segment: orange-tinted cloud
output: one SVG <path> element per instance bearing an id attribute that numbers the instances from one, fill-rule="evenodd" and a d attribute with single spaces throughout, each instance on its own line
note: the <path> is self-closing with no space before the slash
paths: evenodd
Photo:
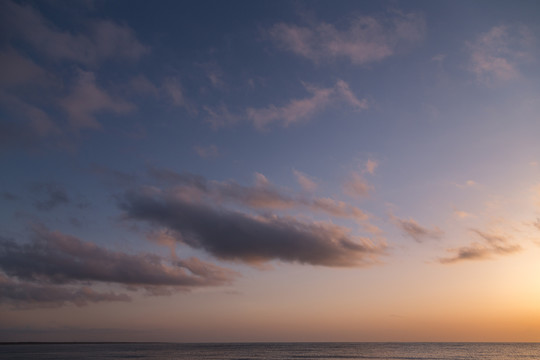
<path id="1" fill-rule="evenodd" d="M 429 239 L 439 239 L 443 236 L 444 232 L 438 227 L 428 228 L 420 225 L 413 218 L 407 219 L 402 219 L 392 215 L 391 216 L 392 221 L 400 228 L 404 235 L 412 238 L 418 242 L 422 242 Z"/>
<path id="2" fill-rule="evenodd" d="M 498 234 L 486 233 L 476 229 L 470 229 L 481 238 L 482 243 L 475 242 L 470 245 L 454 249 L 448 249 L 447 251 L 453 254 L 452 256 L 440 258 L 437 260 L 443 264 L 451 264 L 467 260 L 481 260 L 490 259 L 498 255 L 507 255 L 515 253 L 522 249 L 520 245 L 511 243 L 508 238 Z"/>

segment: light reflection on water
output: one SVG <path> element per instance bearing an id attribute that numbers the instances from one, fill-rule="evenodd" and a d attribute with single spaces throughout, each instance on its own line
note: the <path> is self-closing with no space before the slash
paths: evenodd
<path id="1" fill-rule="evenodd" d="M 446 360 L 495 360 L 540 359 L 540 344 L 536 343 L 248 343 L 204 344 L 146 343 L 128 343 L 115 344 L 8 344 L 0 345 L 0 359 L 107 359 L 151 359 L 155 360 L 170 359 L 215 360 L 260 360 L 305 359 L 329 360 L 340 359 L 389 360 L 413 359 Z"/>

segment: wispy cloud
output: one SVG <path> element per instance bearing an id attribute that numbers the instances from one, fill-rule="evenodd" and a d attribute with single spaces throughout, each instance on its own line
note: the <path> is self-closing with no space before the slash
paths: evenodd
<path id="1" fill-rule="evenodd" d="M 6 238 L 0 238 L 0 268 L 10 279 L 8 289 L 12 292 L 1 294 L 5 299 L 20 296 L 21 289 L 10 285 L 17 279 L 25 287 L 45 297 L 47 289 L 51 290 L 51 301 L 104 301 L 108 299 L 92 291 L 88 292 L 82 288 L 74 291 L 73 286 L 98 283 L 114 285 L 122 285 L 131 289 L 143 289 L 152 294 L 167 294 L 172 291 L 189 289 L 202 286 L 216 286 L 228 284 L 237 276 L 235 272 L 194 258 L 186 259 L 169 259 L 153 254 L 130 254 L 108 250 L 95 244 L 56 231 L 52 231 L 41 225 L 35 225 L 33 229 L 33 236 L 31 241 L 23 244 Z M 127 300 L 125 295 L 115 295 L 112 300 Z M 37 302 L 40 298 L 30 299 Z M 55 285 L 50 287 L 44 285 Z"/>
<path id="2" fill-rule="evenodd" d="M 202 158 L 214 158 L 219 156 L 220 154 L 219 150 L 218 150 L 217 146 L 213 145 L 208 145 L 210 146 L 195 146 L 194 149 L 197 154 Z"/>
<path id="3" fill-rule="evenodd" d="M 101 128 L 100 122 L 96 119 L 95 115 L 103 112 L 110 112 L 118 114 L 125 114 L 135 109 L 135 105 L 120 98 L 113 98 L 104 90 L 97 86 L 94 73 L 86 71 L 80 70 L 79 75 L 74 87 L 69 95 L 60 100 L 60 106 L 65 110 L 68 115 L 70 123 L 74 129 L 91 128 L 97 129 Z"/>
<path id="4" fill-rule="evenodd" d="M 297 181 L 304 190 L 307 191 L 311 192 L 315 190 L 316 190 L 317 186 L 318 186 L 316 182 L 306 174 L 295 169 L 293 169 L 293 173 Z"/>
<path id="5" fill-rule="evenodd" d="M 439 239 L 443 236 L 444 232 L 438 227 L 428 228 L 421 225 L 412 218 L 406 219 L 402 219 L 393 215 L 390 215 L 393 223 L 401 230 L 403 234 L 411 238 L 420 243 L 426 240 L 433 239 Z"/>
<path id="6" fill-rule="evenodd" d="M 369 108 L 369 102 L 366 98 L 361 99 L 356 96 L 345 81 L 339 79 L 333 87 L 322 88 L 304 83 L 304 87 L 311 96 L 303 98 L 289 100 L 286 104 L 279 106 L 272 104 L 265 107 L 255 108 L 249 107 L 242 111 L 233 112 L 223 103 L 217 106 L 202 106 L 207 115 L 205 119 L 215 129 L 229 125 L 236 124 L 242 121 L 247 121 L 251 123 L 259 130 L 266 130 L 270 124 L 277 123 L 287 127 L 293 124 L 308 120 L 331 105 L 336 104 L 341 102 L 346 104 L 355 111 L 361 111 Z"/>
<path id="7" fill-rule="evenodd" d="M 253 123 L 257 129 L 264 129 L 271 123 L 279 122 L 285 127 L 289 126 L 295 123 L 306 120 L 336 101 L 343 101 L 357 111 L 363 110 L 369 107 L 367 99 L 359 99 L 355 96 L 346 82 L 339 80 L 332 88 L 321 88 L 309 85 L 306 85 L 306 90 L 311 93 L 311 97 L 291 100 L 288 104 L 281 106 L 270 105 L 264 108 L 248 108 L 246 111 L 247 119 Z"/>
<path id="8" fill-rule="evenodd" d="M 225 83 L 223 79 L 224 75 L 219 65 L 215 62 L 207 62 L 198 64 L 196 64 L 203 69 L 207 78 L 211 84 L 215 88 L 225 88 Z"/>
<path id="9" fill-rule="evenodd" d="M 374 174 L 376 169 L 378 166 L 379 165 L 377 161 L 372 159 L 368 159 L 365 165 L 365 171 L 369 174 L 373 175 Z"/>
<path id="10" fill-rule="evenodd" d="M 19 200 L 19 196 L 13 194 L 9 192 L 2 192 L 1 195 L 2 199 L 8 201 L 14 201 Z"/>
<path id="11" fill-rule="evenodd" d="M 357 197 L 366 197 L 373 188 L 364 178 L 361 174 L 355 172 L 350 175 L 348 179 L 343 186 L 344 193 L 350 196 Z"/>
<path id="12" fill-rule="evenodd" d="M 478 186 L 478 183 L 472 180 L 468 180 L 463 183 L 454 183 L 455 186 L 462 189 L 465 188 L 470 188 Z"/>
<path id="13" fill-rule="evenodd" d="M 469 218 L 474 217 L 474 215 L 465 211 L 454 209 L 454 214 L 457 218 L 461 219 L 465 219 Z"/>
<path id="14" fill-rule="evenodd" d="M 181 107 L 188 107 L 188 103 L 184 95 L 184 92 L 181 85 L 179 80 L 173 77 L 169 77 L 164 80 L 162 87 L 163 92 L 168 96 L 174 106 Z"/>
<path id="15" fill-rule="evenodd" d="M 446 250 L 453 255 L 448 257 L 439 258 L 438 261 L 443 264 L 451 264 L 467 260 L 484 260 L 493 258 L 494 256 L 503 255 L 507 255 L 515 253 L 522 249 L 520 245 L 511 243 L 509 239 L 503 235 L 483 232 L 476 229 L 471 229 L 482 241 L 481 243 L 475 242 L 468 246 Z"/>
<path id="16" fill-rule="evenodd" d="M 278 188 L 271 183 L 264 175 L 257 173 L 255 177 L 255 184 L 251 186 L 242 185 L 234 181 L 221 182 L 208 180 L 201 176 L 190 174 L 181 174 L 165 169 L 150 168 L 150 175 L 172 187 L 165 190 L 172 197 L 194 200 L 204 200 L 208 202 L 222 204 L 231 203 L 246 206 L 252 209 L 284 210 L 289 209 L 302 209 L 337 217 L 353 219 L 363 225 L 370 231 L 375 227 L 367 226 L 370 216 L 360 209 L 347 203 L 330 198 L 313 197 L 302 194 L 295 194 Z"/>
<path id="17" fill-rule="evenodd" d="M 85 306 L 90 303 L 120 301 L 130 301 L 131 299 L 127 294 L 111 292 L 102 292 L 96 291 L 87 286 L 62 286 L 50 284 L 42 284 L 22 281 L 7 277 L 0 273 L 0 303 L 6 303 L 17 309 L 26 309 L 40 307 L 59 307 L 68 304 L 73 304 L 79 307 Z"/>
<path id="18" fill-rule="evenodd" d="M 46 89 L 54 87 L 55 79 L 51 74 L 30 59 L 22 55 L 11 47 L 0 52 L 0 104 L 11 116 L 4 116 L 0 121 L 0 143 L 5 146 L 30 146 L 38 143 L 48 137 L 60 135 L 61 131 L 48 114 L 40 107 L 44 104 L 36 105 L 34 99 L 29 99 L 20 95 L 28 92 L 22 90 L 33 88 L 40 93 L 47 93 Z"/>
<path id="19" fill-rule="evenodd" d="M 417 43 L 423 39 L 425 31 L 425 22 L 422 15 L 415 13 L 406 13 L 395 11 L 387 17 L 361 16 L 354 17 L 350 22 L 347 28 L 341 29 L 331 24 L 322 22 L 305 26 L 281 23 L 274 25 L 268 32 L 269 36 L 279 47 L 317 63 L 345 58 L 354 64 L 359 65 L 382 60 L 394 54 L 399 47 Z"/>
<path id="20" fill-rule="evenodd" d="M 132 186 L 136 183 L 137 179 L 136 175 L 124 172 L 101 165 L 97 164 L 92 164 L 89 169 L 90 172 L 100 177 L 106 184 L 125 188 Z"/>
<path id="21" fill-rule="evenodd" d="M 27 4 L 20 4 L 8 0 L 2 2 L 2 20 L 4 33 L 8 36 L 24 40 L 40 52 L 52 59 L 59 60 L 68 60 L 92 66 L 107 59 L 137 59 L 149 51 L 148 47 L 140 43 L 132 29 L 125 25 L 121 25 L 108 20 L 96 20 L 88 22 L 88 27 L 81 32 L 76 34 L 66 30 L 61 30 L 54 26 L 35 8 Z"/>
<path id="22" fill-rule="evenodd" d="M 45 83 L 49 81 L 50 75 L 45 70 L 30 59 L 20 54 L 19 52 L 12 48 L 8 48 L 0 52 L 0 87 L 6 89 L 11 88 L 30 83 Z"/>
<path id="23" fill-rule="evenodd" d="M 350 236 L 348 229 L 326 222 L 312 222 L 300 221 L 291 217 L 280 217 L 273 215 L 263 215 L 255 216 L 235 211 L 210 206 L 200 202 L 177 198 L 154 192 L 139 191 L 125 193 L 120 205 L 127 219 L 145 221 L 157 226 L 164 227 L 179 234 L 178 241 L 195 248 L 203 249 L 218 258 L 255 264 L 272 260 L 276 260 L 326 266 L 356 266 L 370 264 L 384 251 L 384 245 L 372 243 L 369 239 Z"/>
<path id="24" fill-rule="evenodd" d="M 238 123 L 242 119 L 242 115 L 232 113 L 225 104 L 221 103 L 218 107 L 203 106 L 203 110 L 206 112 L 205 121 L 209 123 L 213 129 L 217 129 L 230 125 Z"/>
<path id="25" fill-rule="evenodd" d="M 31 185 L 30 189 L 35 198 L 34 202 L 34 206 L 39 210 L 44 211 L 49 211 L 61 205 L 69 204 L 71 200 L 63 186 L 57 183 L 50 182 L 50 183 L 41 182 L 39 183 L 35 183 Z"/>
<path id="26" fill-rule="evenodd" d="M 160 89 L 144 75 L 137 75 L 131 79 L 130 84 L 129 82 L 130 89 L 140 94 L 151 95 L 155 97 L 159 97 Z"/>
<path id="27" fill-rule="evenodd" d="M 533 37 L 531 32 L 525 26 L 515 27 L 501 25 L 493 27 L 489 31 L 478 36 L 475 41 L 466 44 L 471 52 L 470 69 L 476 76 L 479 81 L 489 83 L 494 80 L 508 80 L 518 77 L 520 73 L 519 66 L 523 63 L 532 60 L 532 51 Z"/>

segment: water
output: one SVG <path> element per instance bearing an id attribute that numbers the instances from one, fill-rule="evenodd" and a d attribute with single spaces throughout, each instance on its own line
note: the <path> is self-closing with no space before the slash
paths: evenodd
<path id="1" fill-rule="evenodd" d="M 291 359 L 344 360 L 348 359 L 381 360 L 425 359 L 434 360 L 478 360 L 482 359 L 497 360 L 540 359 L 540 343 L 249 343 L 227 344 L 185 344 L 163 343 L 108 343 L 104 344 L 0 344 L 0 359 L 110 359 L 151 359 L 155 360 L 172 359 L 209 360 L 264 360 Z"/>

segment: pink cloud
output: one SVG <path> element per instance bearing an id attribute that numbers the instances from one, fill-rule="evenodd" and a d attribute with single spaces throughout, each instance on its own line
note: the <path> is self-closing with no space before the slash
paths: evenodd
<path id="1" fill-rule="evenodd" d="M 71 93 L 60 101 L 60 106 L 65 110 L 68 115 L 70 124 L 76 129 L 89 128 L 100 129 L 101 125 L 95 117 L 96 113 L 106 112 L 110 112 L 118 114 L 125 114 L 135 109 L 135 105 L 121 99 L 112 97 L 105 91 L 97 86 L 94 73 L 81 70 L 76 83 Z"/>
<path id="2" fill-rule="evenodd" d="M 406 13 L 395 11 L 392 15 L 385 18 L 378 18 L 370 16 L 359 16 L 354 18 L 346 29 L 338 29 L 334 25 L 323 22 L 309 26 L 302 26 L 280 23 L 273 26 L 269 31 L 269 35 L 276 44 L 282 48 L 304 57 L 316 63 L 326 60 L 335 60 L 341 58 L 346 58 L 353 64 L 360 65 L 381 60 L 394 54 L 399 45 L 416 43 L 423 39 L 425 28 L 425 21 L 419 13 Z"/>
<path id="3" fill-rule="evenodd" d="M 203 109 L 206 113 L 205 121 L 209 123 L 213 129 L 216 129 L 237 123 L 242 118 L 239 115 L 231 113 L 228 108 L 225 104 L 221 104 L 216 107 L 203 106 Z"/>
<path id="4" fill-rule="evenodd" d="M 248 108 L 246 112 L 248 120 L 252 122 L 259 129 L 265 129 L 270 123 L 279 122 L 286 127 L 290 125 L 307 119 L 331 104 L 340 101 L 345 102 L 355 110 L 359 111 L 369 108 L 367 99 L 359 99 L 355 96 L 346 82 L 342 80 L 338 80 L 334 86 L 330 88 L 319 88 L 314 86 L 306 85 L 306 90 L 311 93 L 311 97 L 300 99 L 293 99 L 287 104 L 279 107 L 272 104 L 264 108 Z"/>
<path id="5" fill-rule="evenodd" d="M 368 184 L 368 183 L 361 175 L 357 173 L 353 173 L 343 186 L 343 191 L 348 195 L 355 197 L 362 197 L 367 196 L 372 189 L 372 186 Z"/>
<path id="6" fill-rule="evenodd" d="M 405 235 L 412 238 L 416 241 L 420 243 L 427 239 L 439 239 L 443 236 L 444 232 L 438 227 L 428 228 L 421 225 L 418 222 L 411 218 L 407 219 L 402 219 L 395 216 L 391 214 L 391 219 L 400 229 L 403 233 Z"/>
<path id="7" fill-rule="evenodd" d="M 438 261 L 443 264 L 451 264 L 467 260 L 483 260 L 490 259 L 494 256 L 501 255 L 509 255 L 520 251 L 523 249 L 520 245 L 512 243 L 509 238 L 497 233 L 488 233 L 475 229 L 471 229 L 471 231 L 477 234 L 483 243 L 475 242 L 467 246 L 460 247 L 446 250 L 453 255 L 447 257 L 439 258 Z"/>
<path id="8" fill-rule="evenodd" d="M 471 53 L 470 70 L 476 75 L 478 80 L 489 83 L 494 80 L 509 80 L 520 76 L 519 65 L 532 59 L 532 47 L 533 39 L 531 34 L 526 27 L 495 26 L 485 33 L 478 36 L 474 42 L 466 43 Z"/>
<path id="9" fill-rule="evenodd" d="M 310 177 L 303 173 L 299 171 L 293 169 L 294 176 L 296 177 L 297 181 L 303 189 L 310 192 L 314 191 L 317 187 L 317 183 L 310 178 Z"/>
<path id="10" fill-rule="evenodd" d="M 120 25 L 107 20 L 91 21 L 85 32 L 75 34 L 68 31 L 64 31 L 54 26 L 36 9 L 30 5 L 23 5 L 7 0 L 4 4 L 5 11 L 9 14 L 7 27 L 10 31 L 9 35 L 23 39 L 39 51 L 53 59 L 62 60 L 69 60 L 88 65 L 93 65 L 106 59 L 114 58 L 125 59 L 137 59 L 150 50 L 138 41 L 132 29 L 125 25 Z"/>
<path id="11" fill-rule="evenodd" d="M 370 174 L 372 175 L 374 174 L 377 167 L 378 167 L 378 163 L 376 160 L 368 159 L 368 160 L 365 165 L 365 171 Z"/>
<path id="12" fill-rule="evenodd" d="M 214 158 L 219 156 L 220 154 L 218 148 L 214 145 L 211 145 L 207 146 L 195 146 L 194 149 L 197 154 L 202 158 Z"/>

